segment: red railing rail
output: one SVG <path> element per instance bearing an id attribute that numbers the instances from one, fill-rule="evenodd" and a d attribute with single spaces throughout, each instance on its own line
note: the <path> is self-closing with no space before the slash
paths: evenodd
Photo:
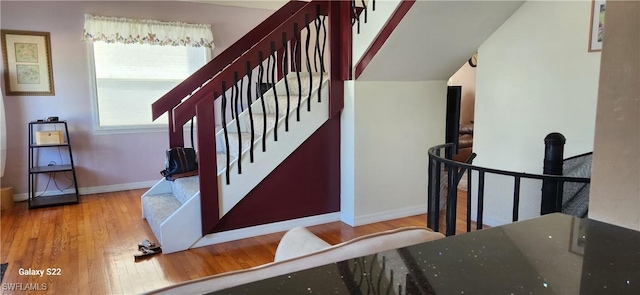
<path id="1" fill-rule="evenodd" d="M 234 62 L 216 75 L 205 85 L 196 92 L 192 94 L 190 98 L 177 106 L 174 110 L 174 122 L 175 126 L 181 126 L 187 123 L 195 114 L 195 106 L 203 99 L 208 96 L 218 97 L 223 92 L 231 88 L 234 83 L 234 77 L 239 73 L 245 73 L 248 62 L 252 69 L 265 60 L 268 56 L 272 54 L 272 43 L 275 44 L 275 50 L 276 52 L 283 48 L 283 36 L 285 36 L 287 41 L 292 40 L 307 24 L 306 20 L 310 23 L 316 18 L 317 14 L 326 15 L 327 11 L 327 3 L 323 1 L 313 1 L 308 3 L 295 14 L 285 21 L 275 29 L 266 35 L 250 49 L 241 56 L 237 58 Z M 294 31 L 294 23 L 299 24 L 298 28 L 298 32 Z M 259 53 L 262 52 L 263 59 L 259 61 Z M 226 82 L 224 89 L 221 82 Z"/>
<path id="2" fill-rule="evenodd" d="M 208 63 L 152 104 L 152 119 L 155 120 L 165 113 L 169 112 L 170 146 L 183 146 L 182 132 L 175 132 L 176 128 L 181 125 L 174 124 L 172 110 L 184 99 L 199 88 L 216 74 L 221 71 L 246 51 L 256 44 L 256 40 L 260 40 L 264 36 L 265 32 L 271 32 L 292 15 L 307 4 L 307 2 L 295 1 L 290 1 L 233 44 L 226 49 Z"/>

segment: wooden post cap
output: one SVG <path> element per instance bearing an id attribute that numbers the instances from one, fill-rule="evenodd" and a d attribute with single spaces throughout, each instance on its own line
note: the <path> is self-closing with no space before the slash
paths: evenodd
<path id="1" fill-rule="evenodd" d="M 14 197 L 13 191 L 13 187 L 2 187 L 1 190 L 1 197 L 0 208 L 1 210 L 10 209 L 14 207 L 14 202 L 13 195 Z"/>

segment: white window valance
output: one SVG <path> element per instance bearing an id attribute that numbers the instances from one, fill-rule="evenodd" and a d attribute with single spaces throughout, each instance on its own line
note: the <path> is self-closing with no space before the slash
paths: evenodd
<path id="1" fill-rule="evenodd" d="M 138 44 L 166 45 L 181 46 L 204 47 L 214 48 L 213 36 L 211 30 L 211 26 L 207 24 L 191 24 L 179 22 L 165 22 L 153 20 L 98 16 L 86 14 L 82 40 L 87 41 L 103 41 L 109 43 L 117 42 L 127 44 L 133 43 Z"/>

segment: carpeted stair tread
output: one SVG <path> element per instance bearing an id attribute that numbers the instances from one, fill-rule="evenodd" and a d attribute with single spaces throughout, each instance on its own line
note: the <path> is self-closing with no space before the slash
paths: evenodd
<path id="1" fill-rule="evenodd" d="M 295 110 L 298 105 L 298 94 L 294 95 L 290 95 L 289 97 L 286 95 L 277 95 L 278 107 L 278 113 L 281 117 L 285 116 L 287 108 L 287 101 L 289 100 L 290 105 L 289 106 L 289 111 Z M 267 113 L 276 114 L 276 99 L 272 96 L 265 96 L 265 109 Z M 301 106 L 305 99 L 306 95 L 303 95 L 301 99 Z"/>
<path id="2" fill-rule="evenodd" d="M 218 173 L 220 173 L 226 169 L 227 160 L 226 153 L 222 152 L 218 152 L 216 155 L 217 166 L 218 168 Z M 232 156 L 230 156 L 230 163 L 234 163 L 233 162 L 236 158 Z"/>
<path id="3" fill-rule="evenodd" d="M 173 181 L 171 183 L 173 194 L 178 201 L 183 204 L 196 194 L 199 190 L 199 178 L 196 174 L 196 176 L 186 177 L 176 179 Z"/>
<path id="4" fill-rule="evenodd" d="M 251 133 L 249 132 L 241 132 L 239 136 L 237 132 L 230 132 L 228 136 L 229 138 L 229 143 L 230 155 L 234 157 L 234 158 L 238 158 L 239 153 L 238 152 L 238 146 L 239 138 L 241 138 L 242 150 L 242 152 L 246 151 L 250 147 L 251 139 Z M 253 140 L 257 139 L 256 135 Z"/>
<path id="5" fill-rule="evenodd" d="M 312 81 L 310 84 L 309 73 L 301 73 L 300 81 L 301 83 L 300 87 L 298 87 L 297 74 L 293 73 L 288 74 L 287 81 L 289 88 L 290 95 L 294 95 L 297 96 L 300 92 L 303 96 L 303 98 L 309 95 L 309 88 L 317 89 L 319 85 L 320 81 L 320 73 L 315 72 L 311 74 L 312 76 Z M 328 77 L 328 73 L 323 73 L 323 80 L 326 80 Z"/>
<path id="6" fill-rule="evenodd" d="M 264 119 L 265 115 L 263 114 L 253 114 L 254 130 L 254 135 L 255 133 L 254 139 L 258 140 L 257 139 L 258 137 L 262 135 L 263 131 L 264 123 Z M 274 127 L 275 126 L 276 118 L 275 114 L 266 114 L 267 127 L 266 130 L 268 131 Z M 250 124 L 251 120 L 250 120 L 249 116 L 246 116 L 246 124 L 248 128 L 250 128 Z"/>
<path id="7" fill-rule="evenodd" d="M 159 194 L 155 195 L 147 195 L 142 198 L 142 204 L 144 215 L 152 230 L 157 238 L 161 239 L 160 225 L 165 220 L 182 205 L 173 194 Z"/>

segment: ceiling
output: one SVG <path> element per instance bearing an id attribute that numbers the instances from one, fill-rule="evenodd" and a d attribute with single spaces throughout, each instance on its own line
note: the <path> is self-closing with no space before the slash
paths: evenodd
<path id="1" fill-rule="evenodd" d="M 447 80 L 460 68 L 488 37 L 500 27 L 525 1 L 422 1 L 418 0 L 412 7 L 368 65 L 358 80 L 381 81 L 418 81 Z M 482 63 L 482 56 L 477 59 Z"/>
<path id="2" fill-rule="evenodd" d="M 463 1 L 441 1 L 417 0 L 413 6 L 369 64 L 358 80 L 383 81 L 417 81 L 446 80 L 457 71 L 489 36 L 497 29 L 523 4 L 526 0 L 504 1 L 481 0 Z M 185 0 L 187 1 L 220 5 L 272 10 L 276 10 L 290 0 Z"/>
<path id="3" fill-rule="evenodd" d="M 214 4 L 218 5 L 233 6 L 242 7 L 263 9 L 272 10 L 277 10 L 287 2 L 290 0 L 187 0 L 193 2 Z"/>

